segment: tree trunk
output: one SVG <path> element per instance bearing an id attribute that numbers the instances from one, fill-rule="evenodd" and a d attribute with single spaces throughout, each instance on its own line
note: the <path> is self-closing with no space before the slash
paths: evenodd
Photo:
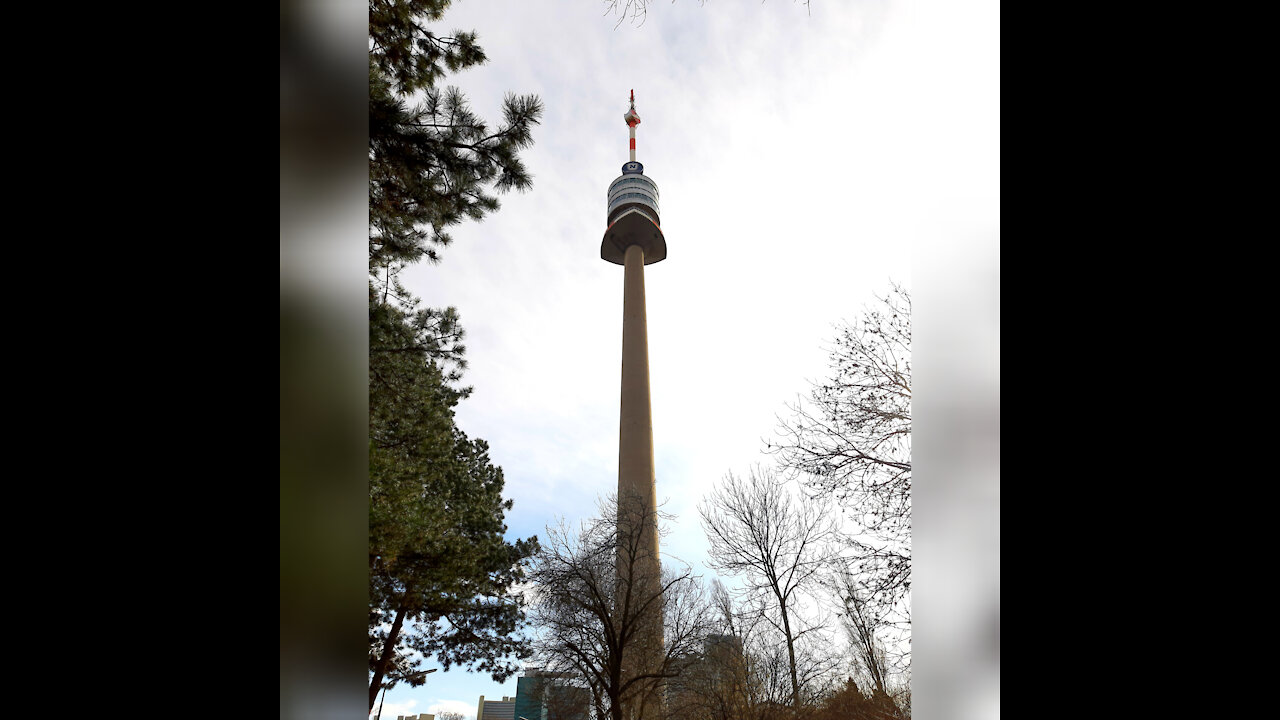
<path id="1" fill-rule="evenodd" d="M 800 698 L 797 668 L 792 635 L 789 625 L 789 620 L 785 602 L 780 602 L 780 606 L 782 617 L 784 632 L 786 640 L 789 658 L 789 667 L 793 693 L 793 708 L 798 711 L 800 707 Z"/>
<path id="2" fill-rule="evenodd" d="M 624 720 L 623 708 L 619 697 L 612 698 L 610 713 L 613 720 Z"/>
<path id="3" fill-rule="evenodd" d="M 612 684 L 605 689 L 610 701 L 610 719 L 615 720 L 624 720 L 624 711 L 621 701 L 621 691 L 623 680 L 623 668 L 622 655 L 625 650 L 619 650 L 617 658 L 610 658 L 609 680 Z"/>
<path id="4" fill-rule="evenodd" d="M 385 643 L 382 654 L 375 668 L 369 691 L 369 709 L 371 712 L 386 673 L 386 668 L 394 653 L 394 649 L 406 615 L 408 611 L 402 607 L 398 611 Z"/>

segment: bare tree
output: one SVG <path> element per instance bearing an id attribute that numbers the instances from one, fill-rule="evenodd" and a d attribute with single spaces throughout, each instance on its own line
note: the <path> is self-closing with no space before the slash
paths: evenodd
<path id="1" fill-rule="evenodd" d="M 911 572 L 911 299 L 907 290 L 894 283 L 889 293 L 854 322 L 841 325 L 831 355 L 831 377 L 813 385 L 808 399 L 789 406 L 789 417 L 780 418 L 776 441 L 767 442 L 767 451 L 777 455 L 781 466 L 816 498 L 834 498 L 856 526 L 856 532 L 846 537 L 858 576 L 869 592 L 869 600 L 892 608 L 909 593 Z"/>
<path id="2" fill-rule="evenodd" d="M 846 569 L 839 569 L 834 576 L 834 588 L 842 604 L 841 622 L 846 632 L 858 666 L 871 686 L 883 693 L 888 693 L 890 669 L 883 644 L 877 636 L 883 620 L 880 610 L 869 604 L 854 575 Z"/>
<path id="3" fill-rule="evenodd" d="M 813 642 L 815 636 L 806 632 L 793 642 L 795 678 L 797 682 L 793 684 L 793 657 L 782 633 L 755 608 L 748 606 L 741 611 L 742 626 L 746 632 L 743 645 L 747 684 L 747 713 L 743 716 L 755 720 L 775 720 L 802 717 L 804 712 L 817 696 L 837 665 L 837 657 L 819 642 Z M 800 705 L 795 702 L 795 685 L 801 689 Z"/>
<path id="4" fill-rule="evenodd" d="M 803 594 L 816 590 L 828 553 L 828 542 L 834 531 L 830 515 L 824 506 L 793 496 L 768 468 L 755 468 L 744 481 L 730 473 L 699 507 L 702 523 L 710 544 L 711 567 L 744 578 L 745 586 L 741 594 L 756 616 L 766 621 L 785 644 L 792 708 L 801 708 L 804 658 L 799 643 L 802 637 L 821 629 L 821 624 L 805 617 L 801 610 Z"/>
<path id="5" fill-rule="evenodd" d="M 538 633 L 534 650 L 548 671 L 570 677 L 589 692 L 596 720 L 627 720 L 663 716 L 664 683 L 680 675 L 695 659 L 705 636 L 713 629 L 711 610 L 702 585 L 687 565 L 668 564 L 657 579 L 645 577 L 642 532 L 657 520 L 630 516 L 649 512 L 641 504 L 619 503 L 611 499 L 596 518 L 584 522 L 576 533 L 564 524 L 547 530 L 549 536 L 536 559 L 530 578 L 535 585 L 532 619 Z M 644 641 L 657 617 L 662 621 L 662 644 L 658 647 L 647 647 Z"/>
<path id="6" fill-rule="evenodd" d="M 460 713 L 452 711 L 442 711 L 436 714 L 436 720 L 464 720 L 465 716 Z"/>
<path id="7" fill-rule="evenodd" d="M 713 579 L 710 585 L 710 601 L 714 618 L 715 634 L 708 635 L 703 644 L 701 657 L 669 685 L 668 697 L 669 708 L 674 716 L 689 720 L 755 720 L 753 690 L 752 665 L 744 646 L 744 628 L 730 594 L 718 579 Z"/>
<path id="8" fill-rule="evenodd" d="M 711 599 L 717 615 L 718 633 L 707 637 L 700 658 L 669 686 L 668 699 L 671 715 L 682 720 L 794 720 L 803 716 L 805 708 L 793 708 L 793 690 L 788 652 L 780 634 L 752 607 L 744 607 L 716 579 L 711 586 Z M 821 688 L 836 665 L 828 656 L 816 662 L 803 643 L 797 647 L 797 673 L 802 687 Z"/>

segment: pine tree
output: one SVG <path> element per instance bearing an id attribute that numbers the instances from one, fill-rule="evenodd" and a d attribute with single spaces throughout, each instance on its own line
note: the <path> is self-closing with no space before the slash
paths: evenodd
<path id="1" fill-rule="evenodd" d="M 446 670 L 455 663 L 489 673 L 500 683 L 518 669 L 517 661 L 529 655 L 528 643 L 517 636 L 525 618 L 520 596 L 511 591 L 537 547 L 536 538 L 506 542 L 503 518 L 513 503 L 502 500 L 503 474 L 489 459 L 487 443 L 469 437 L 454 424 L 454 408 L 471 390 L 455 386 L 465 365 L 462 329 L 455 309 L 417 309 L 417 301 L 395 278 L 404 265 L 422 260 L 439 261 L 438 249 L 451 242 L 446 228 L 468 219 L 477 220 L 500 207 L 495 193 L 531 188 L 531 178 L 518 153 L 532 144 L 531 128 L 539 123 L 543 106 L 535 95 L 505 97 L 502 123 L 492 129 L 471 111 L 458 88 L 440 86 L 447 72 L 456 72 L 486 61 L 475 32 L 438 33 L 428 25 L 441 19 L 450 0 L 370 0 L 369 105 L 370 220 L 369 243 L 369 413 L 370 709 L 386 677 L 410 677 L 422 657 L 434 657 Z"/>
<path id="2" fill-rule="evenodd" d="M 439 35 L 424 23 L 440 20 L 450 0 L 370 0 L 370 96 L 369 119 L 370 159 L 370 271 L 423 259 L 439 261 L 438 249 L 452 242 L 445 229 L 466 219 L 477 220 L 500 207 L 495 193 L 529 189 L 533 182 L 518 153 L 532 144 L 532 128 L 539 123 L 544 108 L 536 95 L 506 95 L 503 106 L 503 122 L 492 128 L 470 110 L 465 97 L 456 87 L 439 87 L 446 71 L 455 72 L 486 62 L 486 55 L 476 43 L 476 33 L 455 31 L 452 35 Z"/>
<path id="3" fill-rule="evenodd" d="M 526 642 L 516 636 L 525 619 L 521 598 L 510 591 L 524 576 L 524 565 L 538 547 L 536 538 L 506 542 L 503 518 L 513 501 L 502 499 L 503 473 L 490 462 L 487 443 L 469 437 L 454 424 L 453 408 L 466 392 L 449 386 L 446 374 L 430 349 L 442 343 L 433 333 L 440 325 L 415 326 L 415 316 L 387 303 L 370 303 L 370 617 L 370 709 L 387 674 L 408 675 L 420 665 L 413 654 L 434 658 L 446 669 L 456 663 L 489 673 L 500 683 L 518 669 L 518 661 L 530 655 Z"/>

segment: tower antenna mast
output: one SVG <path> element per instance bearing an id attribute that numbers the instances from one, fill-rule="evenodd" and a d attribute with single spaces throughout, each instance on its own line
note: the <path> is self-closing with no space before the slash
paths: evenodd
<path id="1" fill-rule="evenodd" d="M 634 89 L 632 89 L 630 95 L 630 107 L 628 112 L 623 116 L 629 128 L 630 144 L 630 161 L 636 162 L 636 138 L 635 127 L 640 124 L 641 120 L 635 109 Z"/>

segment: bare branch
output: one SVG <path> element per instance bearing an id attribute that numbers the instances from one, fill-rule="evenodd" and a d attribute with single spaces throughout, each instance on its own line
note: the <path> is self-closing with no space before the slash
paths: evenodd
<path id="1" fill-rule="evenodd" d="M 620 513 L 615 498 L 604 505 L 599 516 L 584 523 L 578 532 L 569 531 L 564 524 L 550 529 L 530 576 L 536 587 L 531 616 L 540 634 L 535 643 L 537 656 L 548 672 L 559 673 L 580 687 L 599 717 L 619 720 L 637 708 L 662 704 L 664 684 L 682 674 L 696 658 L 704 638 L 716 629 L 713 607 L 701 583 L 686 564 L 670 563 L 661 570 L 661 578 L 645 578 L 642 552 L 644 531 L 658 521 L 658 513 L 645 510 L 634 511 L 625 502 Z M 649 647 L 646 642 L 656 622 L 661 622 L 661 646 Z M 631 517 L 637 512 L 645 517 Z"/>
<path id="2" fill-rule="evenodd" d="M 816 580 L 828 557 L 829 543 L 836 530 L 826 507 L 803 498 L 795 498 L 768 468 L 754 468 L 746 480 L 729 473 L 706 501 L 698 507 L 710 545 L 711 567 L 742 578 L 745 584 L 742 595 L 759 609 L 759 614 L 785 641 L 793 707 L 800 707 L 803 693 L 797 639 L 820 626 L 800 613 L 800 593 L 816 586 Z"/>
<path id="3" fill-rule="evenodd" d="M 892 283 L 891 290 L 853 322 L 839 326 L 830 357 L 831 376 L 813 384 L 808 397 L 788 406 L 788 416 L 780 418 L 776 438 L 766 442 L 766 451 L 775 454 L 789 477 L 798 480 L 814 498 L 832 498 L 856 528 L 843 540 L 870 601 L 890 607 L 901 602 L 910 590 L 911 472 L 911 297 L 904 287 Z"/>

